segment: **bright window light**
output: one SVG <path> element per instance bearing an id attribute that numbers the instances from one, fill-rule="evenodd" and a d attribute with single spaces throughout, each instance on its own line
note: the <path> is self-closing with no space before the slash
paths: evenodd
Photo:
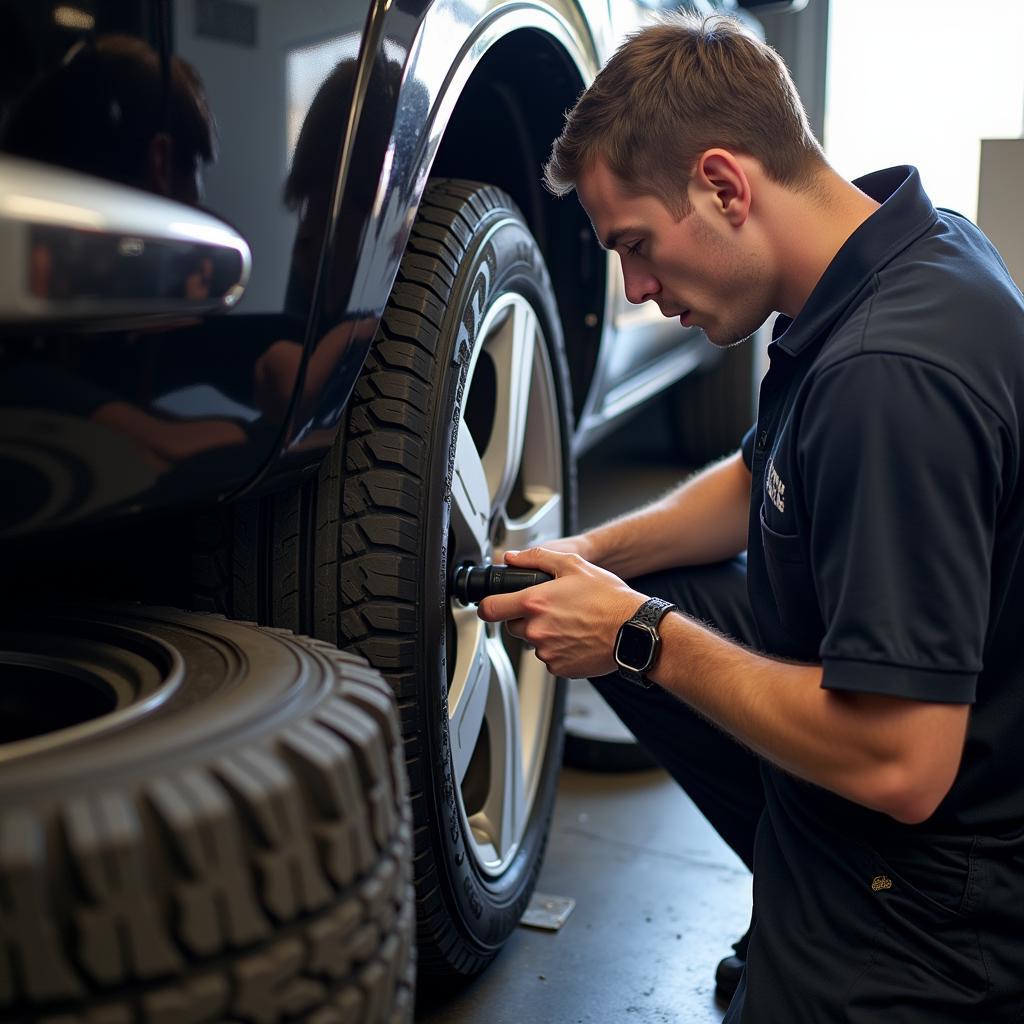
<path id="1" fill-rule="evenodd" d="M 975 219 L 981 138 L 1015 138 L 1024 134 L 1024 8 L 1022 0 L 978 0 L 968 5 L 959 0 L 830 0 L 827 98 L 824 139 L 826 153 L 838 172 L 850 178 L 887 166 L 909 162 L 920 169 L 924 186 L 936 205 L 948 207 Z"/>
<path id="2" fill-rule="evenodd" d="M 342 60 L 353 60 L 357 57 L 360 33 L 353 32 L 289 51 L 286 58 L 287 124 L 287 155 L 289 165 L 294 154 L 302 124 L 318 91 L 328 76 Z"/>

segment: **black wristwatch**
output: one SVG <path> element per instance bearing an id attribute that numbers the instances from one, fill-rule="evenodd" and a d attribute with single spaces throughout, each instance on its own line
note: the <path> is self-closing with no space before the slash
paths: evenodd
<path id="1" fill-rule="evenodd" d="M 668 601 L 658 598 L 651 598 L 644 603 L 631 618 L 619 628 L 614 650 L 614 656 L 619 668 L 619 674 L 628 680 L 646 688 L 654 684 L 644 674 L 654 666 L 660 647 L 660 638 L 658 626 L 663 617 L 677 606 Z"/>

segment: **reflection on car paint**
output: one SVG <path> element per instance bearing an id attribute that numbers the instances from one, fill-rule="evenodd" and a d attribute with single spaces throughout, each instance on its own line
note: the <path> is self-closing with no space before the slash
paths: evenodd
<path id="1" fill-rule="evenodd" d="M 20 91 L 3 98 L 0 155 L 16 155 L 100 178 L 134 190 L 181 202 L 180 223 L 201 203 L 258 242 L 252 285 L 231 318 L 175 315 L 177 299 L 208 311 L 216 294 L 228 293 L 239 276 L 216 247 L 83 229 L 73 232 L 46 223 L 30 226 L 26 291 L 34 309 L 65 310 L 66 327 L 8 322 L 0 347 L 5 371 L 0 388 L 0 442 L 5 480 L 21 483 L 0 524 L 4 534 L 65 526 L 101 512 L 108 515 L 226 495 L 256 474 L 272 453 L 302 372 L 306 381 L 295 405 L 300 415 L 343 356 L 354 328 L 342 325 L 328 335 L 307 369 L 303 357 L 325 223 L 331 214 L 331 186 L 352 72 L 324 63 L 302 59 L 311 47 L 294 46 L 293 69 L 302 66 L 302 88 L 294 81 L 278 133 L 243 122 L 252 89 L 226 56 L 245 47 L 222 38 L 211 44 L 210 25 L 193 24 L 181 3 L 173 11 L 179 54 L 160 48 L 160 31 L 144 32 L 146 6 L 100 4 L 92 21 L 57 21 L 63 36 L 39 21 L 38 11 L 23 3 L 19 28 L 35 40 L 32 51 L 50 56 L 23 74 Z M 266 135 L 279 137 L 277 172 L 262 175 L 263 192 L 248 195 L 238 169 Z M 335 110 L 302 140 L 308 107 L 330 80 Z M 207 91 L 198 63 L 211 75 L 222 106 Z M 350 59 L 359 36 L 354 27 L 343 35 Z M 152 319 L 156 298 L 165 300 L 159 325 Z M 219 65 L 203 49 L 214 45 L 222 49 Z M 108 316 L 83 315 L 94 307 Z"/>

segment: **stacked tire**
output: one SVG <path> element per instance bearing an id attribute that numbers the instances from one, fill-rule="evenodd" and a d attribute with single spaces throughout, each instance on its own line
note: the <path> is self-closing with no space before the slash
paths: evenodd
<path id="1" fill-rule="evenodd" d="M 132 606 L 27 617 L 0 629 L 0 984 L 0 1020 L 54 1024 L 145 1024 L 406 1022 L 412 1019 L 415 969 L 410 809 L 399 724 L 390 688 L 364 660 L 319 641 L 212 616 Z"/>

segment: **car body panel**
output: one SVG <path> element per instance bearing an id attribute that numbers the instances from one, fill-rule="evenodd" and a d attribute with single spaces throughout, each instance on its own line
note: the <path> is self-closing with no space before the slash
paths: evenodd
<path id="1" fill-rule="evenodd" d="M 583 27 L 589 24 L 609 36 L 600 5 L 589 22 L 572 3 L 562 7 L 491 0 L 437 0 L 416 20 L 398 3 L 383 13 L 379 34 L 388 44 L 365 49 L 361 58 L 373 66 L 358 69 L 356 103 L 363 105 L 356 129 L 344 146 L 335 202 L 339 213 L 327 244 L 321 280 L 320 320 L 310 356 L 311 363 L 330 346 L 357 357 L 330 371 L 331 385 L 326 392 L 305 388 L 306 402 L 296 405 L 282 447 L 283 458 L 299 450 L 323 452 L 333 439 L 334 430 L 383 311 L 442 135 L 465 83 L 484 54 L 502 38 L 516 31 L 540 31 L 557 40 L 586 80 L 596 73 L 598 57 Z M 363 172 L 368 168 L 381 168 L 376 182 Z M 407 36 L 401 32 L 410 25 L 417 30 Z M 379 126 L 391 124 L 391 132 L 382 132 Z"/>

